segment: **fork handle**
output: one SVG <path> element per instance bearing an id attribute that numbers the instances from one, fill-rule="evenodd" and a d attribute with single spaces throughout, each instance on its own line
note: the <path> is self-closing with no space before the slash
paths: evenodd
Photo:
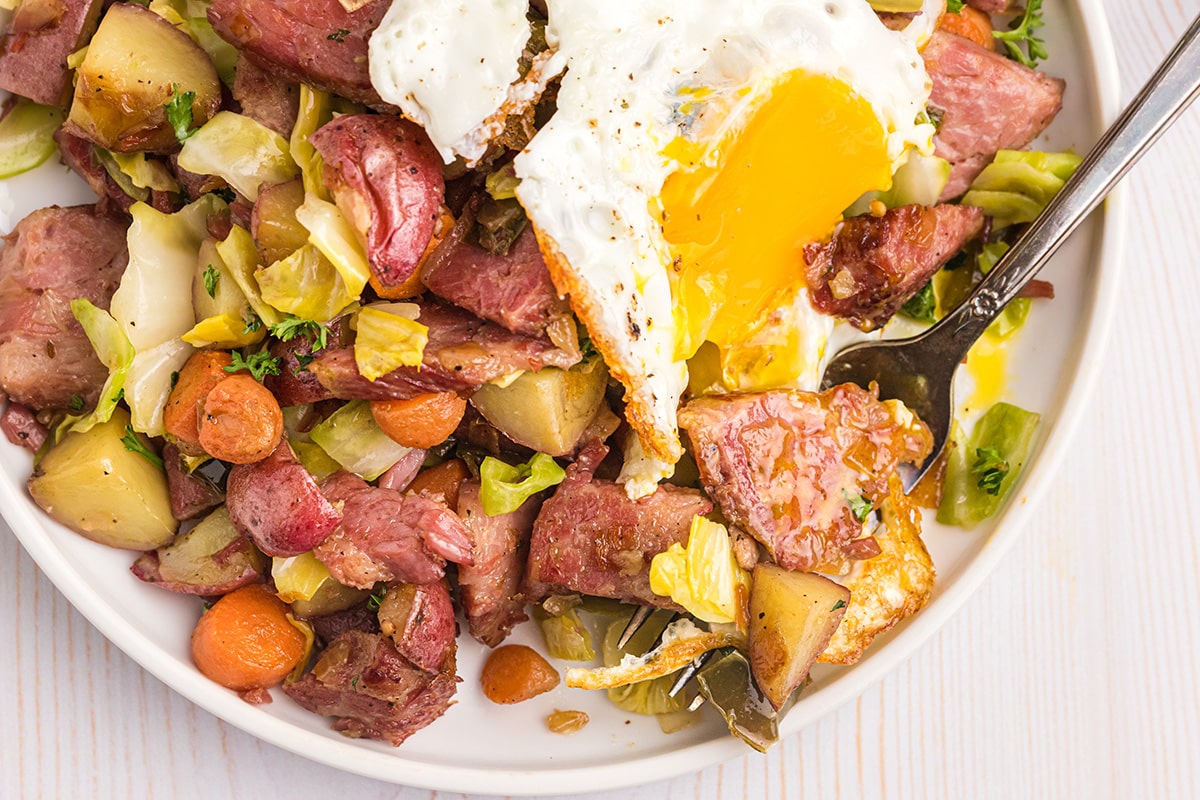
<path id="1" fill-rule="evenodd" d="M 1200 93 L 1200 19 L 1199 15 L 1170 54 L 1113 125 L 1107 130 L 1054 199 L 975 289 L 969 297 L 944 320 L 962 346 L 962 355 L 1024 286 L 1042 267 L 1088 214 L 1095 209 L 1112 188 Z"/>

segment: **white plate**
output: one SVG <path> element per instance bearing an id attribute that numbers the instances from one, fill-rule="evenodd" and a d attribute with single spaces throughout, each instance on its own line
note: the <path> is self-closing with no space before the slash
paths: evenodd
<path id="1" fill-rule="evenodd" d="M 477 683 L 482 649 L 466 636 L 460 637 L 460 683 L 457 703 L 444 716 L 397 749 L 376 742 L 349 740 L 329 730 L 329 720 L 301 710 L 278 691 L 274 704 L 252 707 L 200 675 L 190 663 L 188 639 L 201 607 L 198 601 L 143 584 L 130 575 L 131 554 L 98 546 L 46 520 L 23 490 L 31 465 L 26 452 L 0 442 L 0 510 L 33 558 L 69 600 L 113 643 L 177 692 L 230 723 L 270 743 L 340 769 L 411 786 L 461 792 L 520 795 L 597 791 L 669 778 L 744 754 L 745 746 L 731 738 L 718 720 L 666 737 L 654 720 L 621 713 L 597 694 L 562 687 L 524 704 L 500 707 L 484 700 Z M 812 687 L 785 719 L 783 733 L 794 732 L 863 692 L 941 626 L 992 569 L 1017 536 L 1039 490 L 1063 456 L 1083 400 L 1094 381 L 1114 304 L 1123 216 L 1119 202 L 1110 197 L 1107 206 L 1079 230 L 1043 276 L 1055 283 L 1057 299 L 1036 309 L 1013 351 L 1014 374 L 1008 399 L 1044 414 L 1039 451 L 1018 495 L 993 526 L 968 533 L 927 525 L 927 540 L 939 570 L 938 587 L 931 605 L 872 648 L 861 663 L 849 669 L 818 669 Z M 1117 112 L 1118 81 L 1108 29 L 1099 0 L 1048 0 L 1045 37 L 1052 56 L 1045 70 L 1068 79 L 1066 106 L 1041 147 L 1086 151 Z M 0 230 L 8 230 L 30 210 L 54 202 L 63 205 L 92 201 L 91 193 L 54 164 L 0 185 Z M 584 709 L 592 721 L 581 733 L 566 737 L 547 732 L 545 714 L 556 708 Z M 534 643 L 528 625 L 514 639 Z"/>

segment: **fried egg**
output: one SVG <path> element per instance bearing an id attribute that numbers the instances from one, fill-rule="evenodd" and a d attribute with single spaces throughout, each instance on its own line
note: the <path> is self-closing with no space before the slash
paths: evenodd
<path id="1" fill-rule="evenodd" d="M 688 364 L 710 342 L 726 388 L 747 389 L 814 382 L 831 324 L 809 309 L 801 271 L 803 244 L 827 238 L 846 207 L 867 191 L 890 187 L 892 173 L 914 148 L 928 153 L 933 128 L 921 121 L 930 86 L 913 39 L 886 29 L 863 0 L 612 0 L 600 6 L 581 0 L 550 0 L 547 40 L 566 65 L 554 115 L 516 161 L 517 195 L 532 221 L 559 291 L 570 294 L 573 308 L 626 391 L 626 416 L 638 438 L 622 478 L 633 496 L 649 493 L 681 455 L 675 412 L 688 379 Z"/>
<path id="2" fill-rule="evenodd" d="M 383 100 L 399 107 L 405 116 L 423 126 L 446 164 L 461 156 L 469 166 L 482 158 L 491 139 L 501 132 L 509 114 L 518 113 L 540 97 L 547 82 L 562 69 L 560 62 L 551 63 L 554 53 L 542 53 L 522 77 L 518 61 L 531 35 L 527 14 L 528 2 L 520 0 L 395 0 L 369 41 L 370 80 Z"/>

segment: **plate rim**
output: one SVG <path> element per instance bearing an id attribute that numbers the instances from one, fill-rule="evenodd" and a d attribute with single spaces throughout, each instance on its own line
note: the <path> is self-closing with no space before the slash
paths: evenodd
<path id="1" fill-rule="evenodd" d="M 174 680 L 178 665 L 155 641 L 142 635 L 80 577 L 48 537 L 31 534 L 43 524 L 33 507 L 6 481 L 0 481 L 0 513 L 37 566 L 78 611 L 120 650 L 172 690 L 222 720 L 267 743 L 326 766 L 394 784 L 434 790 L 538 797 L 574 791 L 581 785 L 592 791 L 613 790 L 676 777 L 749 753 L 746 747 L 732 737 L 700 743 L 642 759 L 637 770 L 612 769 L 612 764 L 531 770 L 473 769 L 412 761 L 400 751 L 382 753 L 357 746 L 349 740 L 331 748 L 328 738 L 264 714 L 214 684 Z M 1086 309 L 1086 332 L 1055 422 L 1032 469 L 1022 481 L 1022 496 L 1013 498 L 982 548 L 969 560 L 950 586 L 853 671 L 853 680 L 834 680 L 808 703 L 802 716 L 793 713 L 784 723 L 783 736 L 791 735 L 853 700 L 881 680 L 945 625 L 1008 553 L 1023 531 L 1023 522 L 1035 509 L 1082 422 L 1083 410 L 1095 388 L 1114 321 L 1128 219 L 1124 190 L 1117 188 L 1105 200 L 1093 251 L 1100 266 Z M 1101 0 L 1071 0 L 1083 31 L 1082 46 L 1102 122 L 1109 125 L 1119 111 L 1120 83 L 1110 26 Z"/>

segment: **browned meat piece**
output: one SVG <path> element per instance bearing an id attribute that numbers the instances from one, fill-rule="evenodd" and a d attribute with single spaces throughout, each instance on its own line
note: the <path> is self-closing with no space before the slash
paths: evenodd
<path id="1" fill-rule="evenodd" d="M 369 634 L 375 634 L 380 632 L 379 622 L 377 613 L 369 607 L 367 602 L 363 602 L 350 608 L 328 614 L 305 618 L 312 626 L 317 637 L 323 643 L 329 643 L 347 631 L 358 631 Z"/>
<path id="2" fill-rule="evenodd" d="M 275 131 L 285 138 L 289 138 L 298 116 L 299 98 L 299 84 L 282 80 L 275 74 L 261 67 L 255 61 L 240 54 L 237 62 L 234 82 L 231 92 L 233 97 L 240 105 L 244 115 Z"/>
<path id="3" fill-rule="evenodd" d="M 540 506 L 540 498 L 532 497 L 511 514 L 489 516 L 484 513 L 480 497 L 480 484 L 476 481 L 466 481 L 460 486 L 457 509 L 472 538 L 475 563 L 472 567 L 459 567 L 458 574 L 461 601 L 471 636 L 485 645 L 496 647 L 506 638 L 515 625 L 527 619 L 521 589 L 531 532 Z"/>
<path id="4" fill-rule="evenodd" d="M 522 370 L 534 371 L 545 366 L 554 366 L 566 369 L 578 362 L 578 356 L 557 348 L 549 341 L 514 334 L 492 323 L 486 322 L 466 311 L 444 303 L 421 301 L 418 321 L 429 328 L 429 340 L 425 348 L 423 363 L 418 367 L 402 367 L 372 382 L 359 375 L 352 348 L 329 349 L 307 367 L 335 396 L 346 399 L 376 399 L 409 398 L 423 393 L 474 389 L 490 380 Z"/>
<path id="5" fill-rule="evenodd" d="M 868 557 L 879 551 L 874 541 L 862 539 L 863 528 L 850 503 L 860 497 L 877 506 L 888 494 L 888 481 L 900 462 L 918 462 L 930 452 L 933 438 L 922 422 L 877 399 L 877 394 L 848 383 L 821 393 L 776 391 L 760 394 L 701 398 L 688 403 L 680 412 L 680 425 L 689 436 L 705 488 L 731 522 L 755 536 L 769 551 L 777 563 L 789 569 L 841 573 L 854 558 Z"/>
<path id="6" fill-rule="evenodd" d="M 178 448 L 173 444 L 168 444 L 164 447 L 162 456 L 169 490 L 172 515 L 178 520 L 186 520 L 194 518 L 220 505 L 225 499 L 220 489 L 204 477 L 194 473 L 189 473 L 184 469 Z"/>
<path id="7" fill-rule="evenodd" d="M 324 496 L 311 475 L 296 459 L 285 438 L 270 456 L 256 463 L 234 466 L 228 475 L 226 504 L 235 527 L 250 538 L 266 555 L 285 557 L 298 555 L 311 549 L 330 535 L 339 524 L 341 517 L 337 510 Z"/>
<path id="8" fill-rule="evenodd" d="M 422 276 L 423 282 L 431 292 L 483 318 L 494 322 L 515 333 L 531 336 L 544 336 L 551 325 L 562 325 L 564 320 L 573 327 L 569 303 L 558 296 L 539 248 L 531 225 L 527 224 L 506 255 L 494 255 L 479 247 L 461 240 L 448 242 L 449 251 L 431 259 Z"/>
<path id="9" fill-rule="evenodd" d="M 62 162 L 74 172 L 83 178 L 101 201 L 101 205 L 110 204 L 114 210 L 127 213 L 135 200 L 124 193 L 103 167 L 95 155 L 92 143 L 60 128 L 54 134 Z"/>
<path id="10" fill-rule="evenodd" d="M 686 544 L 693 516 L 711 513 L 713 504 L 698 491 L 663 484 L 652 495 L 631 501 L 621 485 L 593 478 L 593 472 L 608 449 L 601 445 L 590 445 L 567 470 L 567 476 L 553 496 L 544 503 L 533 527 L 526 579 L 531 601 L 551 591 L 564 590 L 657 606 L 675 608 L 670 599 L 652 593 L 649 583 L 649 569 L 652 558 L 674 543 Z"/>
<path id="11" fill-rule="evenodd" d="M 64 105 L 71 86 L 67 57 L 82 46 L 95 33 L 103 3 L 99 0 L 24 0 L 14 13 L 9 30 L 0 43 L 0 88 L 45 105 Z"/>
<path id="12" fill-rule="evenodd" d="M 312 135 L 311 142 L 324 160 L 323 176 L 339 207 L 365 239 L 371 272 L 384 290 L 400 287 L 413 275 L 435 232 L 445 191 L 441 160 L 423 128 L 398 116 L 374 115 L 344 115 L 333 120 Z"/>
<path id="13" fill-rule="evenodd" d="M 390 4 L 388 0 L 372 0 L 354 12 L 347 12 L 339 0 L 213 0 L 208 12 L 209 21 L 220 36 L 255 58 L 269 71 L 287 83 L 305 83 L 364 104 L 378 106 L 382 103 L 370 83 L 367 56 L 367 45 L 370 34 L 377 28 Z"/>
<path id="14" fill-rule="evenodd" d="M 447 658 L 453 658 L 456 645 L 457 623 L 446 580 L 420 585 L 406 583 L 388 586 L 379 606 L 378 615 L 381 631 L 391 637 L 398 652 L 414 664 L 427 672 L 435 673 Z"/>
<path id="15" fill-rule="evenodd" d="M 411 735 L 442 715 L 451 703 L 459 679 L 455 675 L 455 653 L 453 648 L 436 673 L 427 672 L 415 666 L 400 654 L 387 636 L 349 631 L 339 635 L 322 654 L 311 671 L 296 682 L 284 686 L 284 691 L 303 708 L 318 714 L 337 717 L 332 728 L 352 738 L 382 739 L 398 746 Z"/>
<path id="16" fill-rule="evenodd" d="M 881 217 L 864 215 L 848 219 L 837 229 L 829 242 L 805 246 L 806 274 L 813 305 L 824 313 L 844 317 L 866 332 L 882 326 L 968 241 L 979 234 L 983 225 L 983 210 L 974 207 L 942 204 L 934 207 L 912 205 L 891 209 Z"/>
<path id="17" fill-rule="evenodd" d="M 33 412 L 28 408 L 18 403 L 9 402 L 0 416 L 0 428 L 9 442 L 16 446 L 25 448 L 35 453 L 39 450 L 44 443 L 48 434 L 47 428 L 39 422 Z"/>
<path id="18" fill-rule="evenodd" d="M 1065 81 L 1048 76 L 954 34 L 938 31 L 932 37 L 922 53 L 932 84 L 929 106 L 940 119 L 938 131 L 934 138 L 935 154 L 952 163 L 951 177 L 941 196 L 942 201 L 960 196 L 1000 149 L 1022 149 L 1047 127 L 1061 109 Z"/>
<path id="19" fill-rule="evenodd" d="M 269 346 L 270 355 L 280 359 L 280 372 L 276 375 L 267 375 L 263 382 L 283 407 L 314 403 L 333 398 L 333 394 L 321 384 L 316 375 L 300 364 L 299 356 L 311 357 L 314 351 L 314 342 L 306 335 L 300 335 L 286 342 L 275 340 Z"/>
<path id="20" fill-rule="evenodd" d="M 92 206 L 67 208 L 51 207 L 32 212 L 4 239 L 5 245 L 0 254 L 0 389 L 12 399 L 35 410 L 93 407 L 108 373 L 70 310 L 70 301 L 82 297 L 107 310 L 127 263 L 126 224 L 121 218 L 97 212 Z"/>
<path id="21" fill-rule="evenodd" d="M 421 584 L 439 581 L 445 573 L 446 560 L 462 563 L 471 563 L 471 540 L 460 519 L 443 503 L 422 496 L 404 495 L 392 490 L 372 487 L 349 473 L 337 473 L 325 482 L 322 488 L 330 502 L 342 502 L 342 520 L 337 529 L 313 550 L 340 583 L 358 588 L 369 588 L 379 581 L 400 581 Z"/>

